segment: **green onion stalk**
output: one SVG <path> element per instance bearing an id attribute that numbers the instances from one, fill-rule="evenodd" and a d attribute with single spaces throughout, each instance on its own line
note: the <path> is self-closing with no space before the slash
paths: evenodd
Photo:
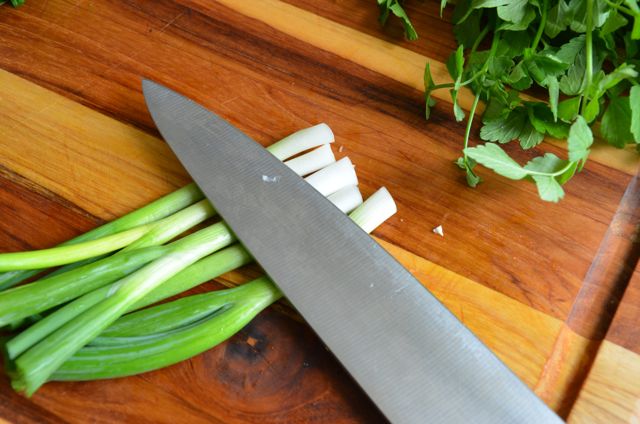
<path id="1" fill-rule="evenodd" d="M 48 250 L 49 257 L 39 252 L 33 256 L 21 255 L 22 266 L 45 267 L 71 263 L 64 257 L 71 256 L 79 262 L 97 256 L 98 260 L 50 277 L 0 293 L 0 326 L 43 312 L 44 317 L 5 344 L 5 350 L 14 388 L 30 395 L 50 379 L 74 379 L 108 378 L 107 373 L 80 376 L 76 369 L 74 378 L 62 375 L 68 362 L 92 349 L 116 349 L 130 361 L 136 346 L 140 353 L 135 361 L 116 367 L 116 357 L 104 364 L 114 364 L 113 376 L 121 376 L 161 367 L 195 355 L 225 340 L 246 325 L 255 315 L 282 296 L 276 287 L 265 277 L 236 289 L 218 292 L 214 295 L 175 302 L 124 315 L 182 292 L 251 261 L 249 253 L 237 241 L 225 222 L 218 222 L 168 244 L 163 244 L 215 214 L 215 210 L 205 200 L 196 200 L 189 205 L 167 216 L 95 239 L 65 245 Z M 396 210 L 387 190 L 381 190 L 363 204 L 353 166 L 347 157 L 337 162 L 327 145 L 284 162 L 300 175 L 312 174 L 305 179 L 346 213 L 353 210 L 351 217 L 368 232 Z M 317 146 L 317 138 L 333 140 L 328 127 L 320 125 L 297 133 L 272 146 L 269 150 L 282 160 Z M 10 265 L 16 254 L 0 254 L 0 269 L 12 270 Z M 382 215 L 372 205 L 386 203 L 387 209 Z M 150 356 L 143 368 L 144 357 L 157 351 L 161 357 Z M 118 247 L 108 251 L 105 238 Z M 176 340 L 181 340 L 185 347 L 176 347 Z M 107 257 L 99 257 L 120 249 L 117 253 Z"/>
<path id="2" fill-rule="evenodd" d="M 123 283 L 119 281 L 77 298 L 33 325 L 10 341 L 6 347 L 9 358 L 13 359 L 74 319 L 97 305 L 110 299 Z M 136 307 L 144 306 L 186 290 L 202 282 L 192 276 L 203 276 L 208 280 L 238 267 L 249 261 L 250 257 L 246 251 L 238 252 L 239 247 L 234 247 L 214 254 L 209 258 L 193 265 L 196 270 L 201 269 L 198 274 L 191 269 L 189 260 L 183 259 L 186 268 L 174 278 L 159 286 L 156 292 L 153 288 L 140 299 L 135 302 Z M 346 158 L 319 171 L 329 177 L 322 180 L 332 180 L 330 185 L 317 184 L 322 189 L 332 193 L 329 197 L 340 209 L 351 209 L 363 201 L 359 191 L 350 184 L 357 181 L 353 168 Z M 156 274 L 161 284 L 171 276 L 167 271 L 166 258 L 178 254 L 180 258 L 186 252 L 193 253 L 202 242 L 199 238 L 193 243 L 188 240 L 207 231 L 214 231 L 218 238 L 210 242 L 206 255 L 231 244 L 236 239 L 227 226 L 221 222 L 168 245 L 155 262 L 161 261 L 159 267 L 165 272 Z M 17 308 L 16 313 L 21 312 L 23 316 L 33 313 L 38 309 L 29 309 L 25 313 L 24 309 Z M 143 273 L 137 281 L 149 281 L 148 273 Z M 80 268 L 71 272 L 82 273 Z M 34 286 L 39 290 L 44 284 Z M 13 290 L 18 292 L 23 286 Z M 339 169 L 337 174 L 331 170 Z M 111 257 L 116 259 L 118 255 Z M 11 318 L 17 318 L 12 314 Z"/>
<path id="3" fill-rule="evenodd" d="M 120 279 L 150 262 L 166 254 L 181 243 L 177 242 L 164 246 L 152 246 L 164 242 L 205 219 L 213 214 L 213 208 L 204 199 L 171 216 L 152 224 L 154 228 L 128 247 L 113 255 L 54 276 L 32 283 L 13 288 L 0 293 L 0 326 L 13 325 L 23 319 L 48 310 Z M 357 189 L 357 178 L 349 158 L 344 158 L 311 174 L 306 179 L 309 183 L 341 208 L 349 205 L 349 201 L 361 202 L 361 198 Z M 76 304 L 68 305 L 65 310 L 79 310 L 75 307 L 80 303 L 87 308 L 91 306 L 85 298 Z M 326 164 L 335 159 L 332 155 L 316 163 Z M 73 246 L 81 250 L 86 244 L 82 243 Z M 312 152 L 296 159 L 303 159 Z M 313 169 L 307 165 L 306 170 Z M 97 299 L 95 292 L 92 298 Z M 133 245 L 136 249 L 130 250 Z"/>
<path id="4" fill-rule="evenodd" d="M 136 310 L 183 292 L 211 279 L 238 268 L 252 261 L 252 257 L 241 245 L 236 244 L 217 252 L 191 265 L 152 291 L 126 311 Z M 83 294 L 37 322 L 7 342 L 5 348 L 9 359 L 13 359 L 41 340 L 49 334 L 105 298 L 113 288 L 113 284 L 89 291 L 85 289 L 82 283 L 76 288 L 75 281 L 71 281 L 72 288 L 69 293 L 77 292 Z M 356 186 L 347 186 L 328 196 L 329 200 L 345 213 L 350 212 L 362 204 L 362 197 Z M 156 248 L 158 252 L 145 253 L 151 248 L 142 249 L 131 253 L 138 252 L 155 255 L 154 259 L 167 253 L 172 245 Z M 26 312 L 22 312 L 20 316 L 30 315 L 39 309 L 31 308 Z M 18 312 L 30 305 L 22 304 L 21 308 L 16 308 Z M 39 305 L 47 299 L 45 290 L 44 298 Z M 69 294 L 64 298 L 69 299 L 73 295 Z M 369 218 L 363 225 L 373 220 Z M 50 303 L 63 303 L 58 300 Z"/>
<path id="5" fill-rule="evenodd" d="M 63 362 L 92 340 L 107 327 L 136 304 L 143 302 L 145 297 L 165 282 L 178 274 L 199 260 L 233 243 L 236 239 L 228 226 L 223 222 L 219 222 L 172 243 L 169 252 L 115 283 L 87 294 L 64 306 L 39 322 L 8 343 L 7 350 L 10 359 L 15 357 L 16 377 L 13 385 L 19 390 L 23 390 L 29 395 L 36 391 Z M 164 295 L 175 294 L 165 288 Z M 184 288 L 178 278 L 177 286 Z M 353 166 L 348 166 L 347 170 L 353 172 Z M 225 271 L 223 262 L 219 268 Z M 351 182 L 350 177 L 345 180 Z M 246 257 L 247 253 L 240 255 Z"/>
<path id="6" fill-rule="evenodd" d="M 214 215 L 215 211 L 207 200 L 202 200 L 202 193 L 193 183 L 125 216 L 80 236 L 55 248 L 38 251 L 0 254 L 0 267 L 14 270 L 0 274 L 0 291 L 18 283 L 38 272 L 19 268 L 41 268 L 53 265 L 60 265 L 75 260 L 80 261 L 66 265 L 34 283 L 0 293 L 0 327 L 18 328 L 25 318 L 47 310 L 121 278 L 161 255 L 167 249 L 150 249 L 139 251 L 144 247 L 160 245 Z M 317 146 L 321 147 L 284 162 L 300 175 L 313 174 L 307 178 L 314 178 L 319 174 L 327 174 L 325 168 L 336 161 L 327 143 L 333 142 L 333 135 L 325 123 L 299 131 L 268 148 L 280 159 L 285 159 Z M 112 256 L 105 256 L 110 251 L 116 250 L 130 242 L 123 250 Z"/>
<path id="7" fill-rule="evenodd" d="M 95 258 L 121 248 L 140 237 L 154 227 L 148 225 L 171 215 L 203 199 L 204 195 L 196 185 L 192 183 L 128 214 L 63 243 L 55 248 L 38 251 L 0 254 L 0 291 L 14 286 L 34 276 L 50 267 L 68 264 L 62 271 L 70 270 L 84 259 L 88 262 Z M 285 160 L 295 156 L 302 152 L 334 141 L 333 135 L 327 124 L 320 124 L 297 132 L 268 147 L 269 151 L 280 160 Z M 74 249 L 69 246 L 95 241 L 102 238 L 102 242 L 98 242 Z M 330 160 L 330 156 L 324 155 L 325 160 Z M 315 162 L 321 164 L 320 160 Z"/>
<path id="8" fill-rule="evenodd" d="M 72 381 L 102 379 L 129 376 L 165 367 L 192 357 L 214 347 L 238 332 L 260 312 L 282 297 L 282 293 L 268 277 L 261 277 L 238 287 L 191 296 L 122 316 L 107 328 L 88 345 L 78 350 L 74 355 L 67 359 L 49 376 L 48 380 Z M 349 215 L 365 231 L 372 231 L 396 211 L 395 205 L 389 193 L 383 187 Z M 13 385 L 19 389 L 24 388 L 23 380 L 17 379 Z M 206 281 L 207 275 L 203 274 L 199 280 Z"/>

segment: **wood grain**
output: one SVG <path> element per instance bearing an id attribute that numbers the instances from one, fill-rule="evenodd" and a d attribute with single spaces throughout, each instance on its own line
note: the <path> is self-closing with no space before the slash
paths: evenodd
<path id="1" fill-rule="evenodd" d="M 538 395 L 542 399 L 562 417 L 566 418 L 570 413 L 579 394 L 600 345 L 601 340 L 590 340 L 576 333 L 567 325 L 563 324 L 536 386 L 535 391 Z"/>
<path id="2" fill-rule="evenodd" d="M 604 341 L 600 346 L 569 417 L 571 422 L 580 423 L 596 422 L 619 423 L 637 423 L 640 419 L 640 334 L 638 327 L 640 320 L 640 263 L 636 263 L 635 269 L 620 301 Z M 639 239 L 633 238 L 633 242 L 637 245 Z"/>
<path id="3" fill-rule="evenodd" d="M 640 243 L 638 243 L 638 232 L 640 228 L 640 181 L 637 174 L 629 184 L 589 269 L 586 275 L 567 322 L 572 329 L 584 337 L 593 340 L 601 340 L 605 337 L 632 276 L 634 268 L 640 257 Z"/>
<path id="4" fill-rule="evenodd" d="M 33 95 L 28 99 L 37 113 L 39 104 L 54 104 L 59 114 L 70 116 L 83 116 L 82 123 L 72 120 L 60 120 L 54 117 L 47 118 L 47 113 L 35 114 L 10 128 L 13 134 L 21 134 L 20 126 L 24 132 L 41 133 L 40 126 L 45 126 L 50 137 L 40 143 L 32 142 L 28 151 L 23 151 L 25 143 L 18 136 L 15 143 L 7 142 L 0 145 L 3 158 L 32 181 L 68 197 L 75 204 L 92 214 L 104 219 L 123 214 L 172 188 L 157 175 L 184 175 L 179 165 L 169 152 L 168 147 L 159 140 L 20 79 L 0 71 L 0 82 L 8 81 Z M 490 346 L 510 364 L 523 379 L 533 386 L 551 349 L 560 325 L 560 321 L 460 275 L 391 243 L 378 239 L 381 243 L 423 282 Z M 27 158 L 38 157 L 38 146 L 48 149 L 47 154 L 53 163 L 74 163 L 79 162 L 101 164 L 94 174 L 86 164 L 77 169 L 42 166 L 37 168 L 30 167 Z M 134 177 L 140 184 L 117 185 L 118 180 Z M 511 347 L 514 340 L 529 348 L 515 351 Z M 76 175 L 76 181 L 87 180 L 87 184 L 72 184 L 69 175 Z M 72 122 L 74 137 L 62 136 L 70 131 L 67 126 Z M 66 186 L 58 185 L 55 181 L 68 181 Z M 527 328 L 521 328 L 519 322 L 527 322 Z M 94 205 L 97 199 L 102 199 L 99 206 Z M 146 187 L 143 192 L 137 187 Z M 125 200 L 134 206 L 125 205 Z"/>
<path id="5" fill-rule="evenodd" d="M 78 161 L 103 164 L 98 168 L 111 172 L 111 176 L 96 174 L 91 179 L 84 167 L 63 170 L 58 167 L 29 167 L 26 161 L 20 168 L 20 157 L 27 157 L 19 148 L 16 152 L 6 144 L 3 157 L 10 157 L 12 165 L 21 169 L 29 178 L 61 192 L 77 204 L 101 217 L 106 218 L 124 213 L 131 208 L 123 204 L 122 198 L 136 205 L 149 200 L 150 192 L 167 189 L 164 179 L 157 188 L 151 181 L 158 179 L 158 168 L 167 165 L 164 161 L 156 162 L 158 158 L 169 157 L 164 144 L 130 127 L 126 126 L 10 75 L 4 74 L 4 78 L 32 96 L 27 96 L 34 110 L 38 112 L 39 98 L 43 104 L 54 105 L 59 113 L 70 116 L 84 116 L 80 124 L 73 120 L 47 118 L 46 110 L 19 123 L 12 122 L 11 134 L 19 134 L 18 125 L 26 132 L 48 134 L 41 147 L 47 146 L 51 162 L 63 161 L 66 165 Z M 379 240 L 422 281 L 462 320 L 492 348 L 529 386 L 534 386 L 551 349 L 560 325 L 559 321 L 506 296 L 467 279 L 394 245 Z M 81 421 L 88 408 L 80 406 L 89 392 L 98 391 L 101 399 L 118 399 L 136 388 L 139 383 L 117 381 L 104 388 L 103 383 L 79 384 L 69 388 L 64 384 L 52 384 L 33 400 L 47 410 L 59 412 L 62 407 L 80 411 L 72 420 Z M 147 187 L 145 191 L 137 190 L 137 186 L 125 185 L 128 195 L 112 184 L 118 170 L 127 171 L 121 178 L 133 175 Z M 188 414 L 172 403 L 165 395 L 156 393 L 169 416 Z M 176 386 L 188 386 L 192 379 L 192 374 L 181 375 L 181 371 L 170 377 Z M 68 174 L 76 174 L 76 182 L 87 178 L 87 184 L 57 185 L 55 181 L 70 181 Z M 140 418 L 118 408 L 118 418 L 129 420 Z M 38 217 L 25 211 L 24 216 L 30 216 L 35 228 L 40 228 L 42 224 Z M 273 345 L 282 347 L 288 358 L 296 349 L 286 350 L 286 343 L 277 340 Z M 340 412 L 347 409 L 357 416 L 372 408 L 368 406 L 353 412 L 346 406 L 339 407 Z M 107 414 L 104 410 L 92 405 L 90 414 Z M 97 207 L 94 201 L 102 196 L 110 200 Z M 341 372 L 332 371 L 334 378 L 340 381 L 345 378 Z M 57 152 L 57 144 L 68 146 L 61 150 L 67 157 Z M 145 154 L 156 158 L 151 163 L 144 160 Z M 143 402 L 142 398 L 133 396 L 132 404 Z M 66 127 L 73 123 L 73 137 L 66 136 L 71 132 Z M 285 408 L 282 416 L 291 417 L 292 412 Z M 303 397 L 313 403 L 315 398 L 305 393 Z M 327 399 L 318 413 L 325 414 Z M 306 417 L 312 413 L 303 409 L 299 412 Z M 26 234 L 28 238 L 39 239 L 37 234 Z M 48 210 L 52 206 L 40 206 L 37 210 Z M 359 398 L 353 405 L 367 404 Z M 316 355 L 321 348 L 315 347 L 310 350 Z M 256 399 L 247 399 L 252 406 L 256 404 Z M 124 158 L 137 158 L 129 164 Z M 344 400 L 346 395 L 341 392 L 337 397 Z M 28 198 L 28 194 L 20 193 L 19 198 Z M 37 130 L 43 124 L 48 131 Z M 514 342 L 523 348 L 513 349 Z M 312 380 L 314 388 L 318 383 L 317 378 Z M 27 152 L 32 156 L 37 154 L 36 150 Z M 187 369 L 194 365 L 178 365 Z M 64 143 L 55 141 L 64 137 Z M 130 150 L 139 154 L 129 155 Z M 335 381 L 331 387 L 340 385 Z M 14 227 L 7 223 L 8 230 Z M 269 334 L 270 339 L 278 335 Z M 169 378 L 160 373 L 163 379 Z"/>
<path id="6" fill-rule="evenodd" d="M 3 8 L 0 17 L 0 130 L 0 251 L 49 246 L 129 211 L 189 181 L 187 175 L 156 132 L 140 93 L 140 77 L 147 76 L 186 94 L 225 117 L 265 145 L 306 126 L 325 120 L 334 130 L 341 153 L 355 161 L 364 194 L 386 184 L 398 202 L 399 214 L 376 232 L 376 238 L 553 408 L 574 420 L 596 417 L 631 417 L 636 392 L 640 290 L 633 277 L 612 320 L 601 320 L 600 310 L 623 292 L 612 278 L 628 271 L 634 241 L 628 238 L 636 208 L 629 202 L 621 215 L 618 205 L 638 165 L 637 154 L 597 147 L 587 168 L 567 188 L 567 197 L 559 206 L 539 202 L 533 186 L 482 173 L 486 182 L 476 190 L 468 189 L 453 162 L 458 155 L 463 126 L 452 122 L 445 95 L 427 123 L 422 117 L 422 70 L 427 57 L 434 59 L 440 78 L 446 78 L 443 61 L 452 42 L 448 23 L 437 18 L 437 3 L 410 5 L 418 31 L 426 38 L 415 45 L 401 40 L 397 22 L 382 33 L 375 20 L 375 9 L 357 0 L 313 2 L 307 0 L 173 1 L 50 0 L 45 2 L 30 1 L 21 9 Z M 4 380 L 0 384 L 0 416 L 14 422 L 57 422 L 59 416 L 73 422 L 376 422 L 384 420 L 296 314 L 283 303 L 269 309 L 237 336 L 217 349 L 168 369 L 137 377 L 105 382 L 48 385 L 30 401 L 13 394 Z M 221 277 L 222 284 L 235 285 L 258 272 L 255 267 Z M 546 149 L 563 156 L 563 148 L 546 144 L 529 152 L 511 151 L 522 162 Z M 436 225 L 444 225 L 444 239 L 430 232 Z M 615 368 L 617 363 L 630 363 L 628 376 Z M 606 340 L 595 355 L 600 340 L 606 331 Z M 580 393 L 582 375 L 588 377 Z M 593 369 L 584 364 L 595 358 Z"/>
<path id="7" fill-rule="evenodd" d="M 588 380 L 584 386 L 568 420 L 569 423 L 623 423 L 634 424 L 640 421 L 640 355 L 615 344 L 605 341 L 600 348 L 598 356 L 591 369 Z"/>
<path id="8" fill-rule="evenodd" d="M 32 401 L 39 406 L 64 416 L 67 421 L 80 423 L 95 420 L 99 422 L 200 423 L 281 423 L 314 422 L 324 423 L 385 422 L 371 403 L 349 378 L 306 325 L 277 312 L 268 310 L 263 313 L 241 332 L 220 346 L 192 359 L 162 370 L 130 378 L 82 383 L 50 383 L 35 395 Z"/>
<path id="9" fill-rule="evenodd" d="M 372 36 L 361 32 L 363 27 L 369 28 L 369 33 L 375 21 L 371 20 L 366 23 L 362 20 L 349 19 L 350 26 L 341 25 L 332 20 L 321 18 L 314 13 L 289 5 L 277 0 L 253 0 L 241 2 L 230 0 L 217 0 L 227 6 L 248 16 L 266 23 L 277 29 L 322 49 L 336 54 L 419 90 L 424 88 L 423 76 L 425 63 L 429 60 L 432 76 L 437 83 L 452 82 L 443 62 L 438 61 L 438 56 L 424 56 L 395 43 L 383 40 L 379 36 Z M 598 142 L 593 147 L 589 158 L 634 174 L 638 168 L 636 154 L 631 146 L 627 149 L 615 149 L 603 142 Z M 457 100 L 465 110 L 470 110 L 473 94 L 467 90 L 461 90 Z M 434 98 L 450 102 L 449 93 L 445 90 L 438 90 L 433 93 Z M 425 25 L 425 33 L 432 34 L 429 20 L 417 20 L 416 25 Z M 211 8 L 206 0 L 189 0 L 189 4 L 201 5 L 205 8 Z M 566 143 L 547 138 L 547 142 L 564 148 Z M 451 32 L 440 32 L 440 37 L 452 39 Z M 363 6 L 356 0 L 351 2 L 351 8 Z"/>
<path id="10" fill-rule="evenodd" d="M 591 376 L 593 361 L 601 361 L 600 356 L 605 354 L 599 349 L 604 338 L 614 338 L 623 346 L 628 345 L 635 346 L 637 342 L 636 333 L 628 328 L 635 328 L 640 313 L 635 317 L 633 313 L 637 301 L 636 286 L 640 286 L 635 280 L 634 267 L 638 262 L 640 247 L 638 243 L 638 230 L 640 226 L 640 185 L 637 174 L 629 184 L 586 276 L 565 324 L 560 332 L 536 390 L 561 416 L 566 417 L 572 410 L 578 396 L 582 396 L 582 390 L 585 384 L 592 385 L 594 380 Z M 614 387 L 618 383 L 612 380 L 611 383 Z M 624 305 L 624 309 L 619 310 L 619 305 Z M 629 309 L 627 305 L 631 305 L 631 315 Z"/>
<path id="11" fill-rule="evenodd" d="M 556 317 L 564 319 L 627 182 L 628 175 L 593 162 L 568 189 L 568 197 L 560 206 L 538 203 L 534 187 L 488 175 L 486 183 L 477 191 L 466 188 L 459 170 L 452 164 L 460 149 L 456 140 L 462 128 L 440 125 L 438 119 L 425 123 L 418 108 L 407 107 L 411 94 L 394 81 L 304 43 L 213 2 L 204 13 L 174 5 L 174 12 L 166 12 L 159 18 L 153 15 L 157 2 L 116 5 L 111 2 L 91 2 L 91 7 L 81 4 L 54 24 L 47 24 L 57 16 L 56 4 L 67 11 L 64 0 L 48 1 L 50 17 L 42 12 L 34 18 L 27 7 L 0 17 L 23 31 L 18 38 L 55 39 L 55 55 L 49 55 L 51 43 L 35 44 L 28 55 L 10 49 L 4 57 L 16 57 L 4 64 L 17 72 L 29 70 L 34 56 L 41 65 L 64 56 L 57 49 L 64 44 L 72 46 L 58 66 L 69 66 L 61 74 L 46 75 L 52 87 L 105 112 L 145 129 L 151 126 L 139 89 L 140 74 L 151 77 L 193 97 L 238 125 L 251 136 L 266 144 L 308 124 L 326 121 L 331 125 L 345 151 L 357 164 L 365 193 L 383 184 L 389 187 L 400 204 L 400 215 L 381 230 L 381 236 L 422 257 L 497 290 Z M 75 63 L 88 73 L 92 67 L 79 56 L 83 50 L 91 50 L 90 55 L 120 61 L 105 71 L 99 66 L 91 84 L 76 84 L 72 74 Z M 16 138 L 6 153 L 6 160 L 27 168 L 36 148 L 33 140 L 28 148 Z M 104 189 L 106 196 L 86 194 L 82 196 L 107 202 L 125 188 Z M 136 149 L 137 168 L 159 160 Z M 46 184 L 44 180 L 66 181 L 68 175 L 40 175 L 38 183 Z M 441 240 L 432 235 L 431 229 L 443 223 L 447 236 Z M 175 18 L 161 31 L 148 32 L 148 27 L 159 27 L 170 14 Z M 126 162 L 130 154 L 111 145 L 118 159 Z M 46 113 L 41 113 L 28 124 L 38 126 Z M 45 96 L 38 104 L 50 108 L 51 99 Z M 30 139 L 32 129 L 24 129 L 22 140 Z M 403 232 L 398 219 L 404 219 L 402 227 L 411 227 L 413 231 Z M 402 102 L 389 103 L 395 92 Z M 110 21 L 110 29 L 100 29 L 103 21 Z M 536 262 L 528 260 L 535 245 Z M 22 106 L 34 114 L 31 101 Z M 519 153 L 521 160 L 537 152 Z M 64 101 L 54 100 L 58 107 L 66 108 Z M 25 43 L 16 41 L 13 48 L 20 49 Z M 170 8 L 173 2 L 163 2 L 163 7 Z M 252 110 L 269 111 L 247 115 Z M 99 151 L 93 161 L 102 161 Z M 30 171 L 34 174 L 53 170 Z M 53 152 L 63 148 L 48 147 Z"/>
<path id="12" fill-rule="evenodd" d="M 634 352 L 640 355 L 640 326 L 637 324 L 640 323 L 640 282 L 640 276 L 637 269 L 631 281 L 625 291 L 623 300 L 618 306 L 615 317 L 610 327 L 606 336 L 608 340 Z"/>
<path id="13" fill-rule="evenodd" d="M 356 0 L 327 1 L 321 2 L 310 0 L 285 0 L 285 2 L 325 18 L 332 22 L 338 23 L 369 35 L 418 53 L 438 62 L 445 63 L 451 54 L 457 47 L 453 34 L 453 27 L 452 23 L 453 8 L 445 8 L 441 18 L 440 13 L 440 2 L 426 2 L 428 1 L 407 2 L 403 5 L 415 27 L 421 29 L 418 40 L 412 41 L 407 40 L 404 35 L 404 29 L 400 20 L 390 17 L 385 26 L 380 25 L 378 19 L 378 9 L 375 2 L 364 2 Z"/>

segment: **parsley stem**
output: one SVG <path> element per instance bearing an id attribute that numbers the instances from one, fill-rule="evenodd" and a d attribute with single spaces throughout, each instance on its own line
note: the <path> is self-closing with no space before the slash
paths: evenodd
<path id="1" fill-rule="evenodd" d="M 464 82 L 459 85 L 461 86 L 465 86 L 476 80 L 479 77 L 485 74 L 492 60 L 495 55 L 500 37 L 498 32 L 492 40 L 492 42 L 488 57 L 483 66 L 483 67 L 470 78 Z"/>
<path id="2" fill-rule="evenodd" d="M 463 150 L 463 159 L 466 166 L 470 169 L 466 152 L 468 145 L 472 124 L 474 119 L 477 106 L 480 98 L 481 90 L 478 90 L 475 96 L 474 101 L 470 110 L 466 128 L 465 133 L 464 145 Z"/>
<path id="3" fill-rule="evenodd" d="M 605 0 L 605 1 L 609 6 L 625 13 L 631 16 L 638 16 L 638 14 L 632 11 L 632 10 L 621 4 L 615 3 L 609 0 Z"/>
<path id="4" fill-rule="evenodd" d="M 484 28 L 480 33 L 476 39 L 471 49 L 470 54 L 471 56 L 476 51 L 479 45 L 489 32 L 489 25 L 488 25 L 484 27 Z"/>
<path id="5" fill-rule="evenodd" d="M 543 0 L 543 4 L 541 10 L 541 21 L 534 39 L 532 43 L 532 50 L 536 49 L 543 34 L 546 24 L 547 20 L 548 8 L 549 10 L 548 4 L 548 0 Z"/>
<path id="6" fill-rule="evenodd" d="M 585 91 L 588 92 L 593 76 L 593 60 L 592 43 L 593 21 L 593 4 L 594 0 L 586 0 L 586 41 L 585 39 L 586 44 L 585 48 L 586 54 L 586 78 Z M 587 101 L 583 98 L 581 109 L 583 116 L 586 108 Z"/>
<path id="7" fill-rule="evenodd" d="M 572 167 L 575 163 L 576 162 L 569 162 L 566 166 L 559 170 L 555 172 L 550 173 L 548 172 L 543 172 L 535 171 L 528 169 L 525 168 L 527 172 L 528 175 L 533 176 L 545 176 L 554 177 L 559 176 L 563 174 Z"/>
<path id="8" fill-rule="evenodd" d="M 446 88 L 450 88 L 455 86 L 455 84 L 453 83 L 443 83 L 439 84 L 436 84 L 431 87 L 431 91 L 438 89 Z"/>

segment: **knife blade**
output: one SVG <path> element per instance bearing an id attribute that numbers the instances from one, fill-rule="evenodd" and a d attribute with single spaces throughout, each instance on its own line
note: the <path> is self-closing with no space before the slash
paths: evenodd
<path id="1" fill-rule="evenodd" d="M 332 352 L 390 421 L 394 423 L 554 423 L 562 421 L 478 339 L 400 264 L 369 236 L 321 195 L 258 144 L 229 123 L 188 98 L 149 80 L 143 80 L 143 90 L 149 111 L 160 132 L 198 185 L 244 245 L 297 309 Z"/>

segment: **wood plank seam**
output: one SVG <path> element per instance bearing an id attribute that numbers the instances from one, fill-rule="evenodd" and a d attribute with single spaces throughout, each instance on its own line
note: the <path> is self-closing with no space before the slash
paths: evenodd
<path id="1" fill-rule="evenodd" d="M 75 213 L 80 214 L 94 222 L 96 226 L 104 223 L 105 221 L 85 210 L 71 201 L 57 194 L 43 186 L 32 181 L 0 164 L 0 177 L 8 180 L 26 189 L 57 203 L 61 206 L 71 210 Z"/>
<path id="2" fill-rule="evenodd" d="M 545 366 L 538 385 L 544 393 L 562 383 L 566 387 L 561 397 L 557 399 L 557 394 L 545 393 L 550 397 L 556 396 L 557 410 L 564 417 L 568 416 L 574 405 L 589 374 L 618 307 L 640 258 L 640 244 L 638 238 L 640 219 L 640 181 L 637 173 L 629 184 L 588 271 L 563 329 L 558 336 L 551 355 Z M 571 356 L 580 358 L 578 365 L 564 362 L 569 351 Z M 580 343 L 570 342 L 574 338 L 582 339 Z"/>

